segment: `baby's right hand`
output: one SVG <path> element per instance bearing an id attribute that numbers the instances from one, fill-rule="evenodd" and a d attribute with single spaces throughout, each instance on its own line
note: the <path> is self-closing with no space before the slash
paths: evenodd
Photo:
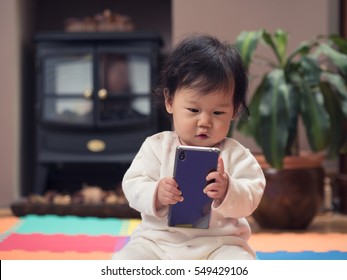
<path id="1" fill-rule="evenodd" d="M 182 192 L 180 191 L 176 182 L 172 177 L 165 177 L 159 181 L 158 186 L 156 200 L 156 207 L 157 209 L 183 201 Z"/>

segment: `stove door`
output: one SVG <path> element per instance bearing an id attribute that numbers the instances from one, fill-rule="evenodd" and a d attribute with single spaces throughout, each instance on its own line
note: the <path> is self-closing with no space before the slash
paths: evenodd
<path id="1" fill-rule="evenodd" d="M 76 49 L 70 48 L 63 51 L 56 50 L 41 56 L 41 75 L 39 80 L 41 109 L 41 116 L 43 123 L 52 123 L 64 125 L 72 125 L 93 126 L 93 112 L 94 108 L 93 101 L 93 54 L 91 49 L 86 49 L 80 48 Z"/>

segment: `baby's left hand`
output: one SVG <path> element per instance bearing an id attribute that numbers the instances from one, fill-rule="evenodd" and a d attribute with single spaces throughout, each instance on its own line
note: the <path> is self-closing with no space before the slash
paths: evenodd
<path id="1" fill-rule="evenodd" d="M 220 204 L 224 199 L 226 195 L 229 182 L 229 178 L 227 174 L 225 173 L 224 168 L 224 164 L 221 156 L 218 159 L 218 164 L 217 171 L 212 172 L 207 175 L 206 180 L 208 181 L 213 180 L 215 181 L 209 184 L 205 187 L 204 191 L 210 198 L 218 200 Z"/>

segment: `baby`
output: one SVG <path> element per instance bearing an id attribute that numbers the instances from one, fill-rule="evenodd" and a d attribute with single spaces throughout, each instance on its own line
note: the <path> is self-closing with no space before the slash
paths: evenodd
<path id="1" fill-rule="evenodd" d="M 242 60 L 237 51 L 231 44 L 222 42 L 213 36 L 205 35 L 194 35 L 187 38 L 178 44 L 168 58 L 162 72 L 160 87 L 156 91 L 156 95 L 162 99 L 161 103 L 172 117 L 173 131 L 164 131 L 147 138 L 124 176 L 123 189 L 131 207 L 142 213 L 142 221 L 133 234 L 128 244 L 113 256 L 114 259 L 124 259 L 128 260 L 141 259 L 145 260 L 162 259 L 216 259 L 225 260 L 230 259 L 245 260 L 256 259 L 256 254 L 247 242 L 252 232 L 246 219 L 257 207 L 262 197 L 265 186 L 265 180 L 262 170 L 251 152 L 234 139 L 227 137 L 231 123 L 242 110 L 246 109 L 247 73 Z M 212 199 L 210 223 L 208 229 L 168 227 L 168 206 L 183 202 L 184 198 L 173 176 L 175 152 L 178 145 L 183 145 L 219 148 L 221 152 L 217 170 L 208 174 L 205 180 L 213 182 L 206 186 L 203 192 Z"/>

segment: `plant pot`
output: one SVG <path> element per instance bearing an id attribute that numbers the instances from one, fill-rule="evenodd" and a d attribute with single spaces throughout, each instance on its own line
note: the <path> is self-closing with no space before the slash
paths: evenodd
<path id="1" fill-rule="evenodd" d="M 342 214 L 347 214 L 347 174 L 339 174 L 336 179 L 337 184 L 339 192 L 340 205 L 340 209 L 339 209 Z"/>
<path id="2" fill-rule="evenodd" d="M 267 181 L 263 197 L 258 207 L 253 214 L 255 220 L 262 228 L 281 229 L 306 229 L 322 206 L 324 181 L 325 172 L 322 166 L 323 157 L 320 155 L 311 154 L 301 155 L 301 156 L 285 158 L 283 170 L 277 170 L 269 167 L 263 156 L 255 156 L 262 167 Z"/>

